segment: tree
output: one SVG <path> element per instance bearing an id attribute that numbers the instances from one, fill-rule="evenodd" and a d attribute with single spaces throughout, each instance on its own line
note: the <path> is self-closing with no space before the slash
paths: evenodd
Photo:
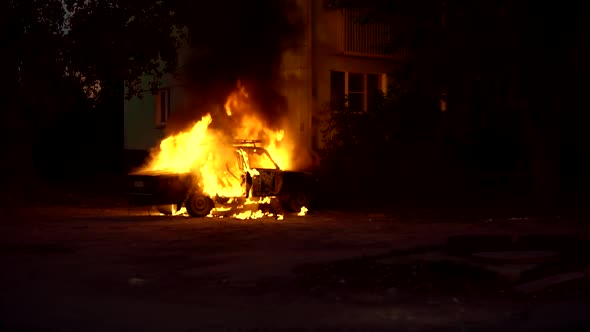
<path id="1" fill-rule="evenodd" d="M 140 81 L 145 74 L 151 75 L 152 87 L 157 85 L 158 79 L 166 72 L 172 72 L 176 65 L 176 50 L 180 41 L 172 33 L 175 27 L 172 20 L 173 12 L 163 11 L 163 4 L 158 1 L 58 1 L 13 0 L 2 2 L 2 76 L 5 120 L 11 124 L 4 129 L 2 140 L 7 161 L 1 164 L 5 182 L 3 202 L 9 205 L 14 204 L 6 198 L 22 202 L 36 180 L 32 154 L 35 143 L 45 138 L 37 136 L 56 124 L 55 120 L 69 108 L 78 107 L 83 99 L 99 104 L 106 96 L 122 95 L 121 82 L 127 81 L 130 96 L 140 93 Z"/>

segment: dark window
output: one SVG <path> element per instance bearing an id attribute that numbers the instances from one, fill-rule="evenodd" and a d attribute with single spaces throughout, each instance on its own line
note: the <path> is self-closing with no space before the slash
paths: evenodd
<path id="1" fill-rule="evenodd" d="M 331 100 L 331 108 L 334 110 L 343 110 L 345 105 L 345 73 L 338 71 L 331 71 L 330 76 Z"/>
<path id="2" fill-rule="evenodd" d="M 364 107 L 364 93 L 353 93 L 349 92 L 348 97 L 348 108 L 353 111 L 363 111 Z"/>
<path id="3" fill-rule="evenodd" d="M 349 93 L 352 92 L 360 92 L 360 93 L 364 92 L 364 76 L 363 74 L 355 73 L 349 73 L 349 82 L 348 87 Z"/>
<path id="4" fill-rule="evenodd" d="M 348 100 L 348 108 L 353 111 L 363 111 L 365 107 L 364 108 L 365 96 L 365 87 L 364 74 L 358 73 L 348 73 L 348 95 L 347 93 Z"/>
<path id="5" fill-rule="evenodd" d="M 170 90 L 169 88 L 165 88 L 159 90 L 156 96 L 156 125 L 160 127 L 165 126 L 168 120 L 171 105 Z"/>
<path id="6" fill-rule="evenodd" d="M 350 110 L 356 112 L 365 111 L 374 108 L 377 101 L 380 90 L 381 83 L 380 78 L 381 74 L 348 73 L 337 71 L 331 71 L 331 105 L 333 110 L 343 110 L 345 107 Z"/>
<path id="7" fill-rule="evenodd" d="M 380 92 L 379 79 L 379 75 L 377 74 L 367 74 L 367 109 L 370 110 L 375 108 L 377 100 L 377 98 Z"/>

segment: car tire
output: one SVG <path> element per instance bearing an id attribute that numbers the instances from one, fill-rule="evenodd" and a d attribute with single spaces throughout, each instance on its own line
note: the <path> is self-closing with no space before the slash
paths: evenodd
<path id="1" fill-rule="evenodd" d="M 169 216 L 173 215 L 179 211 L 181 206 L 181 204 L 168 204 L 164 205 L 160 205 L 156 206 L 157 211 L 167 216 Z"/>
<path id="2" fill-rule="evenodd" d="M 213 200 L 209 197 L 205 195 L 201 194 L 192 194 L 188 199 L 185 204 L 186 209 L 188 213 L 191 217 L 204 217 L 209 215 L 214 206 Z"/>
<path id="3" fill-rule="evenodd" d="M 310 208 L 311 197 L 310 197 L 309 193 L 302 191 L 298 191 L 291 194 L 290 194 L 288 199 L 286 208 L 290 211 L 293 212 L 300 212 L 302 207 Z"/>

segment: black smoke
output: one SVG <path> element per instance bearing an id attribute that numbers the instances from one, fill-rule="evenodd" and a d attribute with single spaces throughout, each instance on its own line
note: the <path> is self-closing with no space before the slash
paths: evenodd
<path id="1" fill-rule="evenodd" d="M 192 103 L 181 114 L 177 114 L 175 120 L 187 124 L 188 120 L 197 120 L 205 113 L 210 112 L 212 107 L 218 107 L 223 104 L 230 93 L 235 90 L 238 81 L 245 87 L 250 97 L 250 101 L 259 109 L 261 118 L 271 127 L 276 127 L 287 111 L 286 101 L 279 89 L 278 79 L 281 56 L 284 50 L 297 45 L 302 37 L 302 23 L 301 11 L 295 2 L 290 0 L 268 0 L 246 1 L 228 0 L 230 1 L 186 2 L 177 14 L 187 27 L 192 50 L 181 70 L 181 78 L 190 91 Z"/>

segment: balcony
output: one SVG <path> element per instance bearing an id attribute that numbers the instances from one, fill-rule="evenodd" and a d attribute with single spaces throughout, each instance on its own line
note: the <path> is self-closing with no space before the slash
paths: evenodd
<path id="1" fill-rule="evenodd" d="M 395 58 L 402 58 L 411 55 L 412 51 L 410 47 L 394 47 L 395 27 L 389 22 L 365 21 L 366 14 L 360 9 L 344 9 L 338 14 L 337 27 L 337 48 L 340 53 L 346 55 L 370 57 Z"/>

